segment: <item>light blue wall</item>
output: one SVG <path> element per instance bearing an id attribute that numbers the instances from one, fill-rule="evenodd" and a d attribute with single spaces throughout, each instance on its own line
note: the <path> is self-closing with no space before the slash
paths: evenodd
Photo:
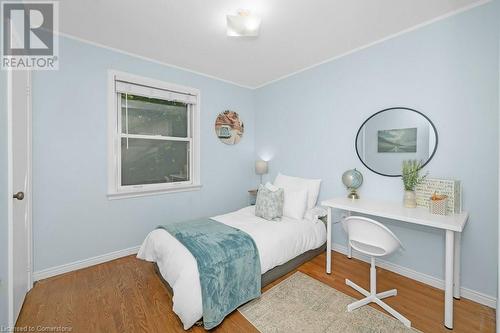
<path id="1" fill-rule="evenodd" d="M 354 147 L 356 132 L 363 121 L 378 110 L 395 106 L 406 106 L 422 111 L 435 123 L 439 134 L 439 146 L 435 157 L 426 168 L 433 177 L 457 178 L 461 180 L 464 188 L 464 208 L 472 215 L 463 235 L 462 268 L 463 286 L 496 297 L 498 197 L 498 80 L 499 60 L 498 56 L 499 26 L 498 3 L 491 3 L 314 68 L 262 88 L 256 91 L 255 107 L 256 115 L 256 154 L 264 157 L 273 156 L 270 165 L 270 179 L 279 171 L 292 175 L 323 179 L 320 199 L 347 195 L 340 179 L 345 170 L 356 167 L 364 174 L 364 183 L 360 191 L 361 197 L 400 201 L 402 197 L 402 184 L 400 179 L 379 176 L 367 170 L 357 158 Z M 427 228 L 404 226 L 400 223 L 386 221 L 406 246 L 406 252 L 390 257 L 392 262 L 435 277 L 443 278 L 444 234 Z M 335 243 L 345 244 L 345 235 L 338 224 L 333 230 Z"/>
<path id="2" fill-rule="evenodd" d="M 365 175 L 365 183 L 360 192 L 362 196 L 395 200 L 401 200 L 401 180 L 377 176 L 365 169 L 356 157 L 354 146 L 355 133 L 363 120 L 376 111 L 390 106 L 406 106 L 416 108 L 429 116 L 437 127 L 440 139 L 437 155 L 427 168 L 433 177 L 461 178 L 464 188 L 464 206 L 472 215 L 463 237 L 463 286 L 494 296 L 496 288 L 498 173 L 498 4 L 492 3 L 409 33 L 254 91 L 65 38 L 60 41 L 60 70 L 56 72 L 36 72 L 33 76 L 33 115 L 34 265 L 35 271 L 138 245 L 147 233 L 158 224 L 216 214 L 239 208 L 247 203 L 247 190 L 254 187 L 257 180 L 253 172 L 254 155 L 272 155 L 270 179 L 279 171 L 293 175 L 323 178 L 321 198 L 346 194 L 339 179 L 344 170 L 356 167 Z M 202 137 L 202 191 L 110 201 L 106 198 L 107 174 L 107 69 L 114 69 L 201 89 Z M 391 257 L 393 262 L 436 277 L 443 277 L 443 233 L 420 227 L 403 227 L 400 223 L 387 221 L 405 244 L 407 252 Z M 213 131 L 214 116 L 226 109 L 238 110 L 245 123 L 245 136 L 238 146 L 227 146 L 219 142 Z M 345 244 L 343 232 L 337 226 L 334 231 L 334 242 Z"/>
<path id="3" fill-rule="evenodd" d="M 0 326 L 8 326 L 8 296 L 7 292 L 8 282 L 8 259 L 7 255 L 8 251 L 8 243 L 7 206 L 9 198 L 7 191 L 7 106 L 7 75 L 5 71 L 0 70 L 0 155 L 0 278 L 1 282 L 0 287 Z"/>
<path id="4" fill-rule="evenodd" d="M 62 37 L 60 44 L 60 71 L 35 72 L 33 77 L 33 187 L 34 267 L 35 271 L 95 256 L 141 244 L 147 233 L 160 224 L 217 214 L 240 208 L 248 202 L 247 190 L 254 187 L 257 180 L 253 170 L 254 156 L 254 124 L 252 91 L 216 80 L 143 60 Z M 201 93 L 201 177 L 203 188 L 198 191 L 110 201 L 107 197 L 107 69 L 113 69 L 200 89 Z M 229 146 L 220 142 L 213 131 L 216 114 L 227 109 L 238 111 L 245 125 L 245 132 L 242 140 L 238 145 Z"/>

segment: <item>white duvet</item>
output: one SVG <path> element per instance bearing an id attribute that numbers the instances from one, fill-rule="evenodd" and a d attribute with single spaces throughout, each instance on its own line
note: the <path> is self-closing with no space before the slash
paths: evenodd
<path id="1" fill-rule="evenodd" d="M 217 221 L 244 231 L 254 239 L 259 252 L 262 274 L 279 265 L 283 264 L 306 251 L 320 247 L 326 240 L 326 229 L 323 223 L 318 220 L 314 221 L 308 220 L 297 220 L 285 217 L 279 222 L 270 221 L 254 216 L 255 206 L 250 206 L 237 211 L 211 218 Z M 196 260 L 189 251 L 178 240 L 162 229 L 156 229 L 147 236 L 138 253 L 138 258 L 157 263 L 161 274 L 173 289 L 173 310 L 179 317 L 183 323 L 184 329 L 188 329 L 202 317 L 202 300 L 200 283 Z"/>

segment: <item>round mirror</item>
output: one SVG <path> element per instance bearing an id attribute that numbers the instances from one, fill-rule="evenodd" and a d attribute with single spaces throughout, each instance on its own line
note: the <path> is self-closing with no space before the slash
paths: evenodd
<path id="1" fill-rule="evenodd" d="M 218 114 L 216 119 L 215 126 L 215 131 L 219 139 L 224 143 L 229 145 L 233 145 L 239 143 L 243 135 L 244 131 L 244 125 L 239 116 L 237 112 L 227 110 Z"/>
<path id="2" fill-rule="evenodd" d="M 436 128 L 429 118 L 420 112 L 409 108 L 401 107 L 396 107 L 383 110 L 376 113 L 370 117 L 363 123 L 358 131 L 355 144 L 357 154 L 363 164 L 372 171 L 378 174 L 391 177 L 396 177 L 401 176 L 402 161 L 407 160 L 416 160 L 421 161 L 424 166 L 431 160 L 437 150 L 438 138 Z"/>

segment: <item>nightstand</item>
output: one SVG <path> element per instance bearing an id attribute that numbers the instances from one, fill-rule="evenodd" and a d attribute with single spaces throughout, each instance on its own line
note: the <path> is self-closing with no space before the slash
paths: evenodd
<path id="1" fill-rule="evenodd" d="M 249 198 L 249 204 L 251 205 L 255 205 L 256 201 L 256 198 L 258 190 L 256 189 L 250 189 L 252 190 L 248 190 Z"/>

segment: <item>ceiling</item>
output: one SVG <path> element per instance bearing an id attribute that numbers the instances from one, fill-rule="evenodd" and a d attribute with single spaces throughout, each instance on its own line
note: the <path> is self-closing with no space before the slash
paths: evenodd
<path id="1" fill-rule="evenodd" d="M 145 1 L 130 0 L 60 0 L 60 29 L 62 33 L 187 69 L 249 87 L 258 87 L 272 81 L 385 38 L 455 11 L 485 2 L 481 0 L 271 0 L 152 0 Z M 243 38 L 227 37 L 225 29 L 225 14 L 235 14 L 238 9 L 248 9 L 263 18 L 259 38 Z"/>

